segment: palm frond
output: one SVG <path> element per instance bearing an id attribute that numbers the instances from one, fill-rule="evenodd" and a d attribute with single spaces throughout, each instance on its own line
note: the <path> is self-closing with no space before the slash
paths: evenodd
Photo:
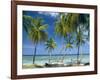
<path id="1" fill-rule="evenodd" d="M 39 30 L 46 30 L 48 27 L 48 25 L 46 24 L 41 26 L 40 25 Z"/>

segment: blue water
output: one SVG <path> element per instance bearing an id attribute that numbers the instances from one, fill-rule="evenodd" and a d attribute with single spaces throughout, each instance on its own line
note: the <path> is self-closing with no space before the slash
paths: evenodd
<path id="1" fill-rule="evenodd" d="M 45 55 L 43 56 L 44 55 L 40 56 L 39 55 L 35 57 L 35 63 L 37 64 L 41 64 L 42 65 L 46 63 L 48 63 L 49 56 Z M 77 59 L 77 55 L 68 55 L 64 57 L 64 63 L 67 64 L 73 62 L 73 63 L 76 62 Z M 22 60 L 23 64 L 32 64 L 32 60 L 33 56 L 26 56 L 26 55 L 22 57 Z M 80 55 L 81 63 L 89 63 L 90 62 L 90 58 L 89 55 L 82 55 L 81 57 Z M 54 57 L 54 54 L 51 58 L 51 62 L 53 63 L 59 61 L 63 60 L 62 59 L 62 56 L 60 55 L 55 55 Z"/>

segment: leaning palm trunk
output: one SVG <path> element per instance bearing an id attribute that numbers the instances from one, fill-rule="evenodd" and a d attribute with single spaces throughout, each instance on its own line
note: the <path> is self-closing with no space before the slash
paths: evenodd
<path id="1" fill-rule="evenodd" d="M 65 55 L 64 53 L 60 58 L 59 60 L 62 62 L 63 62 L 63 59 Z M 64 49 L 63 47 L 61 51 L 61 54 Z"/>
<path id="2" fill-rule="evenodd" d="M 34 49 L 33 60 L 33 65 L 35 62 L 35 58 L 37 50 L 37 44 L 36 44 Z"/>
<path id="3" fill-rule="evenodd" d="M 61 50 L 60 49 L 60 53 L 61 55 L 65 47 L 64 43 Z M 63 62 L 63 58 L 65 55 L 64 53 L 63 56 L 61 56 L 59 60 L 62 62 Z"/>
<path id="4" fill-rule="evenodd" d="M 66 54 L 68 53 L 64 53 L 62 57 L 61 61 L 63 64 Z"/>

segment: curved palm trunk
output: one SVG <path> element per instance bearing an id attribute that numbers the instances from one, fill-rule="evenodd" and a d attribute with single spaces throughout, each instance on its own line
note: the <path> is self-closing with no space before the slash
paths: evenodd
<path id="1" fill-rule="evenodd" d="M 37 50 L 37 44 L 36 44 L 34 49 L 33 60 L 33 65 L 35 62 L 35 58 Z"/>
<path id="2" fill-rule="evenodd" d="M 65 56 L 66 58 L 67 52 L 66 54 L 67 49 L 66 48 L 65 52 L 62 57 L 61 62 L 64 62 Z"/>
<path id="3" fill-rule="evenodd" d="M 65 47 L 64 43 L 60 51 L 60 53 L 61 55 Z M 59 60 L 61 60 L 61 62 L 62 62 L 65 55 L 64 53 Z"/>

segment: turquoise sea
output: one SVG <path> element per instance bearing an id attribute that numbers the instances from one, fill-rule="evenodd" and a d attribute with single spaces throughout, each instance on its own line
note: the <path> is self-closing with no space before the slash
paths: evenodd
<path id="1" fill-rule="evenodd" d="M 42 65 L 46 63 L 48 63 L 49 56 L 45 55 L 37 55 L 35 58 L 35 63 L 38 64 Z M 64 63 L 66 64 L 73 63 L 71 62 L 75 63 L 77 59 L 77 55 L 73 54 L 74 55 L 68 55 L 64 57 Z M 32 64 L 32 60 L 33 56 L 31 55 L 23 55 L 22 60 L 23 64 Z M 81 56 L 80 55 L 81 63 L 89 63 L 90 62 L 90 58 L 88 54 L 85 54 Z M 62 55 L 52 55 L 51 60 L 52 63 L 54 63 L 58 61 L 58 62 L 62 60 Z"/>

